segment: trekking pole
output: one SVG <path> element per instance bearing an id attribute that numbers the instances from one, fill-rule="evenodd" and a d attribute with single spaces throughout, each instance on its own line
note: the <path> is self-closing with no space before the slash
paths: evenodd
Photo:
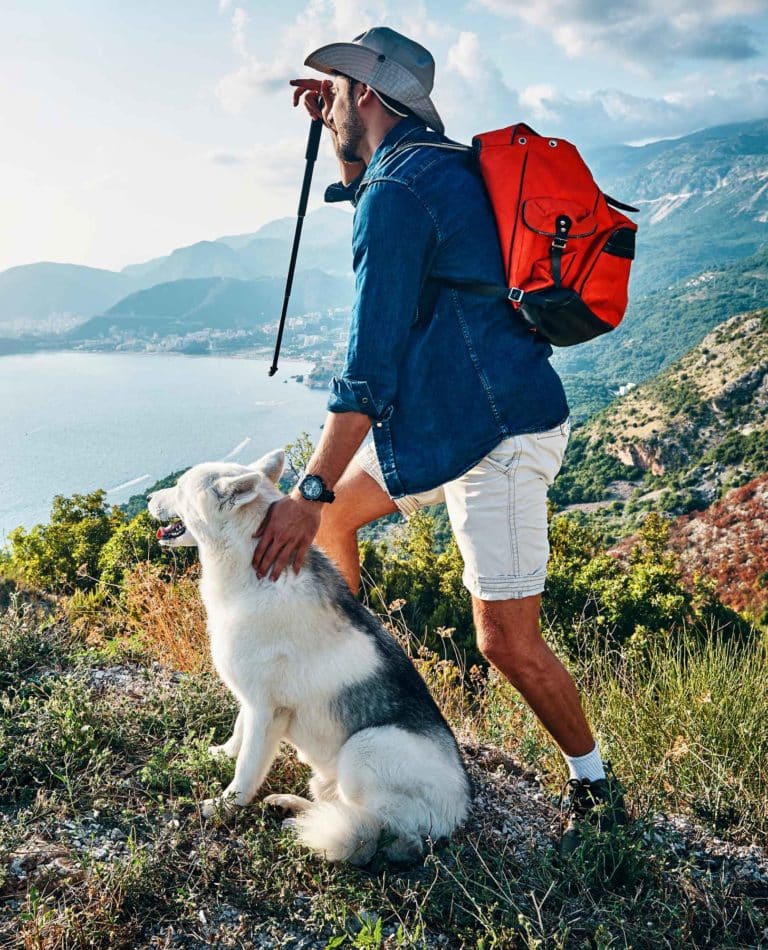
<path id="1" fill-rule="evenodd" d="M 312 119 L 306 152 L 306 166 L 299 204 L 297 221 L 286 284 L 284 299 L 279 325 L 272 366 L 269 370 L 269 376 L 274 376 L 278 368 L 277 363 L 283 335 L 288 306 L 293 280 L 299 245 L 308 199 L 314 166 L 317 156 L 323 124 L 322 119 Z"/>

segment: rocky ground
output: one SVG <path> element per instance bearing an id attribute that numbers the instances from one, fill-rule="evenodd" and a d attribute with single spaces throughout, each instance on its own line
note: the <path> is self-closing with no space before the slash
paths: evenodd
<path id="1" fill-rule="evenodd" d="M 171 948 L 246 947 L 422 946 L 426 947 L 597 946 L 586 935 L 613 931 L 604 900 L 585 901 L 585 893 L 571 881 L 553 919 L 548 925 L 543 908 L 554 888 L 563 886 L 552 856 L 560 826 L 556 799 L 511 756 L 466 736 L 460 744 L 475 787 L 473 813 L 456 846 L 429 854 L 423 866 L 394 872 L 378 866 L 369 874 L 325 868 L 320 879 L 306 877 L 306 867 L 318 863 L 293 847 L 277 821 L 257 803 L 233 827 L 223 823 L 204 826 L 195 810 L 167 799 L 132 825 L 112 807 L 68 808 L 39 788 L 36 803 L 21 816 L 12 809 L 0 808 L 0 947 L 138 946 Z M 658 814 L 640 823 L 632 847 L 640 862 L 650 853 L 670 888 L 683 893 L 693 913 L 704 913 L 713 900 L 768 907 L 768 855 L 763 848 L 727 842 L 684 817 Z M 124 871 L 148 845 L 169 857 L 182 853 L 190 882 L 196 862 L 210 868 L 213 854 L 234 877 L 243 877 L 244 855 L 252 845 L 255 831 L 276 840 L 276 878 L 284 874 L 283 911 L 249 893 L 240 898 L 230 889 L 221 897 L 221 878 L 212 872 L 204 887 L 188 885 L 195 898 L 181 913 L 178 893 L 162 914 L 146 895 L 133 904 L 155 908 L 134 928 L 117 925 L 129 910 L 112 901 L 101 930 L 90 927 L 79 933 L 74 915 L 96 913 L 93 890 L 112 887 L 130 893 Z M 156 665 L 151 669 L 126 664 L 62 674 L 76 679 L 96 697 L 119 696 L 119 703 L 142 704 L 157 688 L 174 691 L 183 677 Z M 474 924 L 475 941 L 468 937 L 474 925 L 457 928 L 430 920 L 428 926 L 399 925 L 392 886 L 400 896 L 419 891 L 424 911 L 433 889 L 437 900 L 463 903 Z M 713 923 L 706 942 L 690 942 L 700 946 L 768 946 L 768 929 L 742 937 Z M 351 920 L 342 922 L 326 907 L 328 891 L 342 872 L 348 889 L 340 898 L 356 908 Z M 125 762 L 118 783 L 134 793 L 141 787 L 141 764 Z M 504 901 L 516 909 L 522 927 L 514 937 L 497 922 Z M 599 946 L 659 946 L 654 922 L 654 937 L 648 944 L 637 929 L 631 943 L 608 940 Z M 287 852 L 297 867 L 288 875 L 283 863 Z M 175 872 L 168 879 L 178 891 L 183 878 Z M 496 942 L 481 943 L 482 934 L 495 935 Z M 536 945 L 537 933 L 552 938 Z M 631 885 L 643 886 L 635 870 Z M 239 829 L 244 829 L 246 844 L 239 842 Z M 539 875 L 525 879 L 533 866 Z"/>

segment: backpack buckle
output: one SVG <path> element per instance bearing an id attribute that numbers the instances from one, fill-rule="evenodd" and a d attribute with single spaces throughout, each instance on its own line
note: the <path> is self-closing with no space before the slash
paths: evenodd
<path id="1" fill-rule="evenodd" d="M 522 302 L 524 296 L 524 292 L 521 288 L 514 287 L 509 290 L 508 299 L 514 303 L 518 304 Z"/>
<path id="2" fill-rule="evenodd" d="M 555 237 L 552 242 L 552 248 L 555 248 L 559 250 L 563 250 L 567 244 L 567 237 Z"/>

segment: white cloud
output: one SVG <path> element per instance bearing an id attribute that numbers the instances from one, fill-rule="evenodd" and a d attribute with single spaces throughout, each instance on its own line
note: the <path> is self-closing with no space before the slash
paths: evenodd
<path id="1" fill-rule="evenodd" d="M 704 127 L 765 117 L 768 113 L 768 76 L 756 76 L 729 88 L 687 87 L 673 89 L 660 97 L 642 97 L 614 89 L 606 89 L 580 94 L 572 94 L 538 90 L 535 100 L 527 95 L 527 105 L 535 107 L 527 113 L 524 92 L 518 99 L 522 119 L 530 118 L 534 122 L 546 121 L 546 132 L 570 139 L 580 145 L 606 144 L 641 141 L 680 136 Z M 534 114 L 536 109 L 550 114 L 540 119 Z"/>
<path id="2" fill-rule="evenodd" d="M 233 42 L 236 51 L 242 58 L 246 58 L 247 54 L 246 43 L 246 29 L 249 19 L 248 15 L 244 8 L 240 7 L 236 7 L 232 15 Z"/>
<path id="3" fill-rule="evenodd" d="M 467 142 L 476 133 L 510 125 L 517 121 L 526 121 L 543 133 L 567 138 L 582 146 L 646 140 L 683 135 L 704 127 L 768 116 L 768 75 L 757 74 L 729 86 L 710 84 L 703 75 L 683 77 L 663 94 L 654 97 L 633 94 L 614 88 L 579 91 L 558 89 L 553 83 L 533 84 L 519 90 L 507 85 L 498 66 L 484 54 L 478 34 L 463 32 L 450 49 L 440 83 L 441 100 L 446 106 L 441 110 L 450 136 Z"/>
<path id="4" fill-rule="evenodd" d="M 479 36 L 472 32 L 462 32 L 448 52 L 446 66 L 440 74 L 439 84 L 440 98 L 440 111 L 451 136 L 468 138 L 474 132 L 495 126 L 504 115 L 508 118 L 500 124 L 505 125 L 512 121 L 508 117 L 518 110 L 517 93 L 507 85 L 499 68 L 492 59 L 483 54 Z"/>
<path id="5" fill-rule="evenodd" d="M 525 88 L 519 93 L 518 100 L 520 106 L 533 121 L 547 121 L 556 119 L 556 113 L 552 107 L 552 103 L 556 101 L 557 95 L 555 88 L 549 84 L 536 84 Z"/>
<path id="6" fill-rule="evenodd" d="M 241 113 L 257 94 L 270 93 L 286 89 L 287 85 L 286 74 L 291 75 L 291 70 L 279 70 L 272 64 L 263 64 L 252 58 L 248 63 L 222 77 L 216 85 L 215 93 L 225 111 L 235 114 Z"/>
<path id="7" fill-rule="evenodd" d="M 224 168 L 248 166 L 251 179 L 259 184 L 285 188 L 289 191 L 297 193 L 305 168 L 306 138 L 290 137 L 267 143 L 260 143 L 245 149 L 210 152 L 205 156 L 210 163 Z M 313 176 L 321 187 L 338 179 L 338 166 L 327 136 L 319 152 Z"/>
<path id="8" fill-rule="evenodd" d="M 642 4 L 624 5 L 602 0 L 519 0 L 476 0 L 481 6 L 501 16 L 518 18 L 547 33 L 570 57 L 606 56 L 637 64 L 669 63 L 691 58 L 742 61 L 758 55 L 754 35 L 742 18 L 765 11 L 765 0 L 695 0 L 647 0 Z"/>
<path id="9" fill-rule="evenodd" d="M 266 62 L 246 52 L 247 28 L 251 21 L 258 27 L 258 17 L 241 17 L 236 21 L 240 7 L 233 12 L 232 19 L 235 47 L 242 61 L 241 65 L 221 78 L 214 89 L 225 111 L 240 112 L 258 95 L 287 89 L 288 79 L 307 73 L 303 63 L 309 52 L 325 44 L 341 40 L 350 40 L 372 26 L 383 23 L 425 44 L 454 35 L 456 31 L 429 17 L 424 0 L 415 0 L 411 3 L 382 0 L 311 0 L 285 28 L 275 44 L 272 58 Z M 229 2 L 225 8 L 220 0 L 220 9 L 229 11 Z"/>

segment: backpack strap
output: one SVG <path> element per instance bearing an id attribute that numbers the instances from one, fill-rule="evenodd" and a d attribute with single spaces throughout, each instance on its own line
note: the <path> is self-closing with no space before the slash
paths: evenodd
<path id="1" fill-rule="evenodd" d="M 470 153 L 474 151 L 473 147 L 454 142 L 438 142 L 416 141 L 410 141 L 397 146 L 384 158 L 384 163 L 388 162 L 390 158 L 408 149 L 415 147 L 423 146 L 461 152 Z"/>
<path id="2" fill-rule="evenodd" d="M 468 281 L 457 280 L 436 275 L 430 275 L 430 279 L 450 288 L 480 295 L 485 297 L 497 299 L 505 299 L 517 304 L 521 303 L 526 294 L 521 288 L 510 288 L 502 284 L 496 284 L 467 280 Z"/>
<path id="3" fill-rule="evenodd" d="M 632 213 L 639 213 L 639 209 L 619 201 L 606 193 L 602 193 L 608 205 L 620 210 Z"/>
<path id="4" fill-rule="evenodd" d="M 518 304 L 523 300 L 524 292 L 519 288 L 509 288 L 502 284 L 494 284 L 469 280 L 458 280 L 430 274 L 427 280 L 455 289 L 494 299 L 506 299 Z M 454 142 L 444 142 L 410 141 L 397 146 L 386 156 L 385 163 L 392 157 L 408 149 L 423 146 L 467 153 L 472 153 L 476 150 L 473 147 Z"/>

